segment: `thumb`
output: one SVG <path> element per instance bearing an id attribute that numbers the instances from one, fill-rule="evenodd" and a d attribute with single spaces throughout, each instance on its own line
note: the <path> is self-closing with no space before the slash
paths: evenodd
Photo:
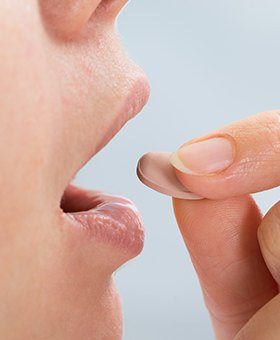
<path id="1" fill-rule="evenodd" d="M 275 206 L 271 208 L 260 224 L 258 231 L 258 237 L 263 256 L 270 271 L 279 287 L 280 285 L 280 249 L 279 251 L 280 237 L 279 221 L 280 211 L 280 203 L 278 202 Z M 244 340 L 242 339 L 251 340 L 276 340 L 280 339 L 280 295 L 278 295 L 259 311 L 256 314 L 241 331 L 236 338 L 236 340 Z"/>
<path id="2" fill-rule="evenodd" d="M 233 340 L 279 340 L 280 336 L 280 295 L 278 295 L 268 303 L 254 315 L 254 316 L 242 329 Z"/>
<path id="3" fill-rule="evenodd" d="M 190 142 L 184 145 L 173 154 L 171 161 L 173 165 L 177 170 L 176 173 L 181 182 L 191 191 L 200 196 L 212 199 L 219 199 L 252 193 L 272 188 L 280 184 L 280 174 L 279 170 L 280 156 L 280 111 L 273 111 L 260 114 L 230 125 L 202 138 Z"/>

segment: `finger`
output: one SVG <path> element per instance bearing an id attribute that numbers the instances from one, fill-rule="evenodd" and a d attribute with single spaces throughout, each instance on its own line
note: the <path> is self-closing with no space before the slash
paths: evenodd
<path id="1" fill-rule="evenodd" d="M 267 214 L 264 218 L 259 228 L 258 232 L 258 236 L 259 242 L 263 256 L 270 271 L 278 285 L 280 288 L 280 202 L 278 202 Z"/>
<path id="2" fill-rule="evenodd" d="M 267 214 L 264 218 L 258 230 L 258 238 L 262 253 L 267 265 L 277 284 L 280 286 L 280 252 L 279 248 L 280 240 L 280 203 L 277 203 Z M 252 339 L 256 340 L 261 339 L 278 340 L 280 337 L 280 295 L 279 295 L 270 302 L 258 312 L 240 332 L 235 340 Z"/>
<path id="3" fill-rule="evenodd" d="M 278 295 L 256 313 L 253 317 L 238 334 L 234 339 L 235 340 L 280 340 L 280 295 Z"/>
<path id="4" fill-rule="evenodd" d="M 251 197 L 246 196 L 217 201 L 204 200 L 200 201 L 187 201 L 174 199 L 174 208 L 177 220 L 182 234 L 189 251 L 200 281 L 206 304 L 209 310 L 218 339 L 232 339 L 258 309 L 278 293 L 277 287 L 263 260 L 257 240 L 257 228 L 261 221 L 261 215 L 255 203 Z"/>
<path id="5" fill-rule="evenodd" d="M 263 113 L 233 124 L 219 130 L 201 139 L 198 139 L 186 144 L 173 154 L 172 159 L 172 163 L 178 171 L 176 173 L 183 184 L 194 193 L 207 198 L 218 199 L 236 196 L 265 190 L 280 185 L 280 174 L 279 170 L 280 158 L 280 111 L 273 111 L 271 112 Z"/>

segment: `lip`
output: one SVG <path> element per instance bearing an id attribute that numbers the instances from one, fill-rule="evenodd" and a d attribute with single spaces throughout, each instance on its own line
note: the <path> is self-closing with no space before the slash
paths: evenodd
<path id="1" fill-rule="evenodd" d="M 64 212 L 63 215 L 67 225 L 78 231 L 81 236 L 87 240 L 93 240 L 101 244 L 106 244 L 123 251 L 133 257 L 137 256 L 142 251 L 144 244 L 144 230 L 142 221 L 139 213 L 132 201 L 122 197 L 112 195 L 99 191 L 90 191 L 79 188 L 73 185 L 69 185 L 63 197 L 61 205 Z"/>
<path id="2" fill-rule="evenodd" d="M 148 101 L 150 94 L 150 87 L 148 79 L 144 75 L 136 81 L 131 88 L 127 97 L 124 103 L 121 107 L 116 117 L 108 128 L 106 132 L 105 130 L 104 136 L 101 140 L 97 147 L 96 153 L 100 151 L 121 129 L 128 121 L 132 119 L 141 111 Z"/>
<path id="3" fill-rule="evenodd" d="M 73 230 L 78 231 L 80 236 L 84 239 L 89 240 L 112 247 L 116 250 L 121 250 L 130 259 L 136 256 L 142 251 L 144 244 L 144 227 L 139 213 L 133 202 L 125 198 L 98 191 L 91 191 L 79 188 L 71 184 L 66 189 L 62 198 L 60 210 L 64 222 Z M 125 101 L 116 117 L 104 132 L 104 135 L 93 155 L 91 154 L 86 161 L 90 159 L 108 143 L 127 122 L 138 114 L 147 102 L 149 97 L 150 91 L 148 80 L 143 76 L 134 83 Z"/>

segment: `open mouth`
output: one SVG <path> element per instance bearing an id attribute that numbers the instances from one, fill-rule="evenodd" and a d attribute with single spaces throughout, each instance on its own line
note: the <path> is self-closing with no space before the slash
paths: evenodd
<path id="1" fill-rule="evenodd" d="M 137 256 L 142 250 L 144 243 L 144 233 L 143 224 L 139 212 L 133 203 L 128 199 L 99 191 L 93 191 L 82 189 L 70 184 L 66 189 L 62 198 L 60 207 L 64 221 L 87 238 L 93 239 L 101 244 L 111 245 L 112 247 L 121 249 L 132 257 Z M 148 100 L 149 94 L 149 87 L 145 79 L 137 82 L 126 101 L 122 111 L 118 116 L 119 121 L 110 126 L 99 146 L 98 150 L 102 149 L 125 124 L 129 120 L 135 116 L 141 110 Z"/>

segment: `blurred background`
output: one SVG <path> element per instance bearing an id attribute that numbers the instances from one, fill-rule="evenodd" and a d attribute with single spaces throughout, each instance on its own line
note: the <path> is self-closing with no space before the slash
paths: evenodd
<path id="1" fill-rule="evenodd" d="M 134 200 L 142 214 L 147 230 L 146 244 L 143 255 L 116 272 L 116 281 L 122 296 L 125 322 L 124 340 L 203 340 L 214 339 L 209 319 L 203 303 L 198 281 L 176 226 L 171 207 L 171 200 L 147 189 L 138 182 L 135 173 L 136 164 L 139 157 L 149 151 L 172 151 L 185 141 L 208 132 L 223 125 L 259 112 L 279 108 L 280 51 L 279 42 L 280 24 L 279 15 L 280 5 L 279 0 L 155 0 L 131 0 L 119 18 L 119 30 L 128 53 L 146 70 L 151 82 L 152 92 L 150 102 L 140 115 L 126 126 L 110 144 L 82 170 L 76 181 L 87 188 L 101 189 L 126 196 Z M 255 197 L 264 212 L 280 198 L 278 189 L 259 194 Z"/>

